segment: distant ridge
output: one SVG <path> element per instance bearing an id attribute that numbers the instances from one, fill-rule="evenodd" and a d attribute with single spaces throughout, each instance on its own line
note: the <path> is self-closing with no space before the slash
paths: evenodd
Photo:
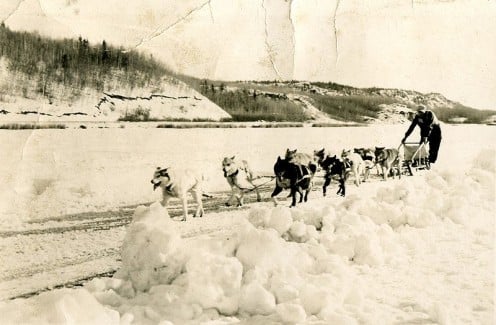
<path id="1" fill-rule="evenodd" d="M 35 33 L 12 31 L 1 23 L 0 28 L 0 122 L 79 121 L 164 121 L 305 122 L 311 122 L 335 125 L 353 123 L 404 123 L 408 112 L 422 104 L 434 109 L 441 121 L 455 123 L 488 123 L 496 115 L 496 111 L 483 111 L 464 106 L 437 93 L 424 94 L 416 91 L 396 89 L 368 88 L 356 88 L 331 82 L 277 81 L 246 81 L 228 82 L 205 80 L 171 73 L 164 64 L 143 53 L 108 45 L 104 40 L 101 44 L 91 45 L 85 38 L 56 40 L 43 37 Z"/>

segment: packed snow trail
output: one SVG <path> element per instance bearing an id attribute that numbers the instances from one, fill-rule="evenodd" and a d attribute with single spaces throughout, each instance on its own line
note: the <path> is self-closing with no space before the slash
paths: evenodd
<path id="1" fill-rule="evenodd" d="M 79 285 L 95 277 L 113 273 L 120 265 L 120 250 L 126 227 L 131 221 L 136 206 L 124 206 L 118 210 L 99 212 L 88 212 L 55 217 L 29 222 L 24 230 L 0 231 L 0 259 L 4 262 L 0 268 L 0 300 L 29 296 L 51 289 Z M 228 230 L 230 220 L 209 220 L 209 212 L 230 211 L 244 209 L 248 209 L 250 204 L 256 202 L 256 196 L 249 194 L 245 196 L 245 207 L 230 207 L 224 206 L 231 192 L 216 192 L 212 198 L 204 199 L 204 207 L 207 214 L 202 218 L 192 218 L 187 222 L 178 224 L 184 238 Z M 172 218 L 182 216 L 181 206 L 179 200 L 172 200 L 168 210 Z M 272 183 L 260 187 L 264 202 L 269 202 L 272 189 Z M 190 209 L 194 204 L 190 197 Z M 284 199 L 284 192 L 280 199 Z M 319 186 L 314 190 L 320 190 Z"/>
<path id="2" fill-rule="evenodd" d="M 0 268 L 0 300 L 31 296 L 54 288 L 78 286 L 96 277 L 112 274 L 120 267 L 120 251 L 126 228 L 131 221 L 133 213 L 138 205 L 125 206 L 117 210 L 98 212 L 87 212 L 30 221 L 23 230 L 0 231 L 0 259 L 5 262 Z M 178 224 L 182 236 L 186 238 L 229 230 L 232 225 L 230 218 L 212 218 L 211 213 L 245 210 L 257 202 L 253 192 L 245 195 L 245 207 L 224 206 L 231 192 L 212 192 L 212 198 L 204 198 L 204 207 L 207 215 L 202 218 L 190 218 L 188 222 Z M 314 179 L 314 186 L 308 201 L 321 196 L 322 177 L 318 173 Z M 273 189 L 273 181 L 260 187 L 263 205 L 271 202 L 270 195 Z M 180 217 L 183 212 L 179 200 L 172 200 L 168 210 L 171 218 Z M 286 197 L 289 191 L 285 191 L 278 195 L 279 204 L 286 205 L 290 203 Z M 329 198 L 334 196 L 335 181 L 328 192 Z M 189 198 L 190 212 L 194 205 L 193 198 Z M 372 176 L 372 182 L 381 180 Z M 355 186 L 350 182 L 349 187 Z M 148 201 L 145 205 L 152 204 Z"/>

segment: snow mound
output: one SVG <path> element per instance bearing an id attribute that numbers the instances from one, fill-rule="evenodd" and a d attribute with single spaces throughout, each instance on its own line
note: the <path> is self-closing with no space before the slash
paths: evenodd
<path id="1" fill-rule="evenodd" d="M 180 274 L 182 266 L 183 260 L 181 253 L 182 240 L 180 234 L 165 209 L 157 201 L 148 208 L 141 206 L 137 208 L 133 217 L 133 222 L 130 226 L 125 236 L 121 254 L 123 266 L 116 276 L 119 278 L 128 279 L 132 282 L 134 290 L 144 291 L 148 290 L 153 286 L 159 284 L 168 284 Z"/>
<path id="2" fill-rule="evenodd" d="M 120 318 L 118 312 L 100 304 L 90 292 L 84 289 L 62 289 L 44 293 L 29 300 L 22 299 L 16 300 L 10 303 L 4 303 L 0 302 L 0 312 L 2 316 L 3 324 L 106 324 L 119 324 Z"/>

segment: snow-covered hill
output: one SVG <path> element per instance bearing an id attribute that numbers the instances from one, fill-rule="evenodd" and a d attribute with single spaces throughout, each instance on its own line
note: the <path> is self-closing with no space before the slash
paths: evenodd
<path id="1" fill-rule="evenodd" d="M 164 77 L 149 87 L 133 87 L 125 86 L 116 79 L 112 88 L 106 91 L 100 91 L 90 88 L 81 90 L 55 83 L 51 85 L 50 97 L 40 92 L 37 86 L 40 81 L 22 73 L 13 73 L 8 69 L 8 65 L 5 59 L 0 59 L 0 113 L 0 122 L 13 122 L 74 121 L 115 121 L 128 115 L 133 115 L 136 111 L 147 112 L 149 119 L 157 119 L 161 120 L 174 119 L 194 120 L 199 119 L 216 121 L 231 117 L 225 111 L 183 82 L 171 77 Z"/>

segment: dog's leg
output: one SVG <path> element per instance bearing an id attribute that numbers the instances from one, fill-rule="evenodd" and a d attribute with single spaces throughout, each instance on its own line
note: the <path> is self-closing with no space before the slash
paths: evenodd
<path id="1" fill-rule="evenodd" d="M 326 194 L 326 190 L 329 185 L 330 185 L 331 181 L 331 177 L 327 177 L 327 175 L 326 175 L 324 184 L 323 185 L 323 195 L 325 198 Z"/>
<path id="2" fill-rule="evenodd" d="M 235 198 L 234 193 L 231 193 L 231 195 L 228 199 L 225 204 L 227 206 L 231 206 L 234 199 Z"/>
<path id="3" fill-rule="evenodd" d="M 227 206 L 231 206 L 233 202 L 236 197 L 235 189 L 232 185 L 231 187 L 231 195 L 228 200 L 225 204 Z"/>
<path id="4" fill-rule="evenodd" d="M 362 182 L 361 176 L 366 177 L 364 176 L 365 172 L 365 167 L 363 163 L 360 163 L 359 169 L 359 173 L 360 185 Z"/>
<path id="5" fill-rule="evenodd" d="M 298 192 L 296 188 L 295 187 L 297 186 L 292 186 L 291 189 L 292 202 L 290 206 L 291 207 L 295 207 L 296 205 L 296 193 Z"/>
<path id="6" fill-rule="evenodd" d="M 181 198 L 182 205 L 183 211 L 183 217 L 181 221 L 187 221 L 188 208 L 187 203 L 187 198 L 185 194 L 183 194 Z"/>
<path id="7" fill-rule="evenodd" d="M 257 200 L 257 202 L 261 202 L 261 197 L 260 192 L 258 188 L 255 184 L 251 183 L 251 184 L 254 188 L 256 194 Z"/>
<path id="8" fill-rule="evenodd" d="M 247 176 L 249 176 L 249 180 L 248 178 L 249 183 L 253 188 L 254 192 L 255 191 L 257 198 L 257 202 L 261 202 L 261 199 L 260 192 L 257 186 L 253 183 L 253 179 L 254 179 L 253 175 L 251 173 Z"/>
<path id="9" fill-rule="evenodd" d="M 360 185 L 360 181 L 359 168 L 358 166 L 354 164 L 353 167 L 353 172 L 355 179 L 355 185 L 358 187 Z"/>
<path id="10" fill-rule="evenodd" d="M 238 194 L 237 196 L 236 194 L 237 206 L 238 207 L 244 206 L 243 205 L 243 199 L 244 195 L 242 194 Z"/>
<path id="11" fill-rule="evenodd" d="M 346 192 L 345 185 L 345 179 L 341 178 L 339 180 L 339 185 L 337 194 L 342 196 L 344 197 L 346 193 L 344 192 Z"/>
<path id="12" fill-rule="evenodd" d="M 366 182 L 367 181 L 370 174 L 370 169 L 371 169 L 369 165 L 365 165 L 364 168 L 365 168 L 364 171 L 364 180 L 362 181 Z"/>
<path id="13" fill-rule="evenodd" d="M 299 186 L 297 190 L 300 196 L 299 204 L 300 203 L 302 203 L 304 198 L 304 193 L 302 187 Z"/>
<path id="14" fill-rule="evenodd" d="M 304 202 L 307 202 L 308 198 L 308 195 L 312 188 L 312 180 L 309 180 L 308 185 L 305 190 L 304 193 Z"/>
<path id="15" fill-rule="evenodd" d="M 390 175 L 391 171 L 391 166 L 386 166 L 385 179 L 386 181 L 387 179 Z"/>
<path id="16" fill-rule="evenodd" d="M 273 201 L 275 206 L 279 205 L 278 204 L 278 200 L 277 202 L 276 196 L 283 190 L 282 187 L 280 187 L 276 185 L 276 186 L 272 194 L 271 193 L 271 197 Z"/>
<path id="17" fill-rule="evenodd" d="M 169 203 L 170 197 L 165 195 L 164 195 L 162 199 L 161 204 L 163 207 L 167 207 L 168 205 L 168 201 Z"/>
<path id="18" fill-rule="evenodd" d="M 244 196 L 245 194 L 243 190 L 240 190 L 240 192 L 237 198 L 238 198 L 238 206 L 243 206 L 244 202 Z"/>
<path id="19" fill-rule="evenodd" d="M 204 213 L 204 211 L 202 201 L 202 191 L 198 189 L 193 191 L 194 197 L 197 204 L 197 209 L 195 214 L 194 217 L 202 217 Z"/>
<path id="20" fill-rule="evenodd" d="M 160 204 L 163 205 L 161 206 L 167 209 L 169 201 L 170 201 L 171 197 L 167 195 L 163 195 L 163 197 L 161 201 L 160 200 Z"/>
<path id="21" fill-rule="evenodd" d="M 338 193 L 336 194 L 343 196 L 343 198 L 346 194 L 346 189 L 345 185 L 348 177 L 348 173 L 345 171 L 344 170 L 340 176 L 339 181 L 339 186 Z"/>

